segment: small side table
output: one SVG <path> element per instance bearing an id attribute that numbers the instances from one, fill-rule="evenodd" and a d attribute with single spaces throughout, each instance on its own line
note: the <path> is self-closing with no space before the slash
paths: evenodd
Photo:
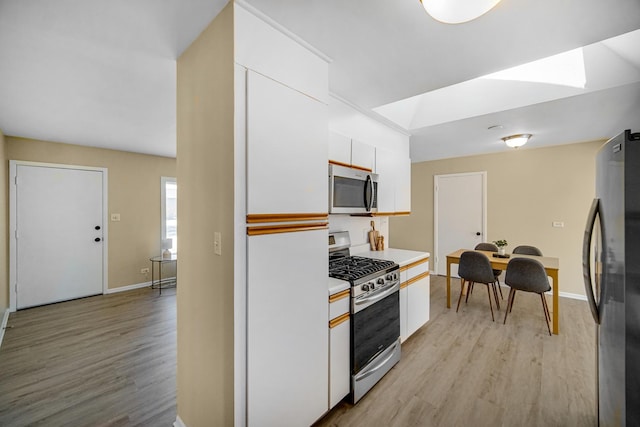
<path id="1" fill-rule="evenodd" d="M 164 258 L 160 256 L 151 257 L 150 260 L 152 264 L 152 279 L 151 284 L 152 290 L 157 285 L 159 290 L 159 294 L 161 295 L 163 282 L 162 273 L 162 265 L 168 263 L 176 263 L 176 280 L 167 280 L 168 283 L 172 283 L 177 285 L 177 254 L 172 254 L 171 258 Z M 155 279 L 155 267 L 157 263 L 159 273 L 158 274 L 158 280 Z"/>

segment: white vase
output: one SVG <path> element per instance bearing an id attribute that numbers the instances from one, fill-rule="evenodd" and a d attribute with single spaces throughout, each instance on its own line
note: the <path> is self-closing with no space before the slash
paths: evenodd
<path id="1" fill-rule="evenodd" d="M 505 251 L 505 247 L 499 247 L 498 250 L 498 254 L 503 256 L 504 254 L 505 256 L 506 249 Z"/>

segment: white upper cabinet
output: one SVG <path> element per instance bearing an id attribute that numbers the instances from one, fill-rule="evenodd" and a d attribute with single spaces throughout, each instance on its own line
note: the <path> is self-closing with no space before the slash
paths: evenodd
<path id="1" fill-rule="evenodd" d="M 346 166 L 351 166 L 351 139 L 345 136 L 334 132 L 329 132 L 329 161 L 337 162 Z"/>
<path id="2" fill-rule="evenodd" d="M 376 151 L 375 147 L 354 139 L 352 139 L 351 144 L 351 161 L 352 167 L 355 167 L 371 171 L 374 171 L 375 167 L 375 159 Z"/>
<path id="3" fill-rule="evenodd" d="M 247 75 L 247 214 L 326 213 L 328 196 L 327 174 L 328 152 L 327 142 L 328 136 L 328 113 L 326 105 L 314 99 L 255 72 L 249 71 Z"/>
<path id="4" fill-rule="evenodd" d="M 395 203 L 396 181 L 397 170 L 396 169 L 396 154 L 390 151 L 377 148 L 376 153 L 376 173 L 379 175 L 378 180 L 378 214 L 391 214 L 395 213 Z"/>
<path id="5" fill-rule="evenodd" d="M 396 168 L 395 181 L 395 213 L 409 213 L 411 210 L 411 159 L 403 156 L 398 156 L 395 168 Z"/>
<path id="6" fill-rule="evenodd" d="M 235 30 L 235 58 L 236 62 L 251 70 L 270 77 L 294 89 L 304 93 L 328 105 L 329 100 L 328 93 L 328 62 L 280 31 L 252 14 L 236 3 L 234 8 Z"/>

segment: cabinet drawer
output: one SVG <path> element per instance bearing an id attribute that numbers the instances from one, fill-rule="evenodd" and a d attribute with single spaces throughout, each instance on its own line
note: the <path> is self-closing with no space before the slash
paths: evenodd
<path id="1" fill-rule="evenodd" d="M 329 312 L 329 320 L 332 320 L 350 311 L 350 291 L 346 290 L 330 297 Z"/>
<path id="2" fill-rule="evenodd" d="M 407 269 L 407 281 L 413 278 L 423 274 L 429 271 L 429 262 L 428 258 L 427 258 L 410 264 L 404 267 Z"/>

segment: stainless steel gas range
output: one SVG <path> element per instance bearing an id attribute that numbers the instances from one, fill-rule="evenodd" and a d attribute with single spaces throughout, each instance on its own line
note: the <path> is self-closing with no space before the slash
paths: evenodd
<path id="1" fill-rule="evenodd" d="M 329 233 L 329 276 L 333 278 L 348 281 L 351 289 L 351 331 L 350 338 L 351 370 L 351 385 L 350 400 L 356 404 L 401 358 L 400 336 L 400 312 L 399 295 L 400 283 L 399 266 L 395 262 L 350 255 L 350 239 L 347 231 Z"/>

